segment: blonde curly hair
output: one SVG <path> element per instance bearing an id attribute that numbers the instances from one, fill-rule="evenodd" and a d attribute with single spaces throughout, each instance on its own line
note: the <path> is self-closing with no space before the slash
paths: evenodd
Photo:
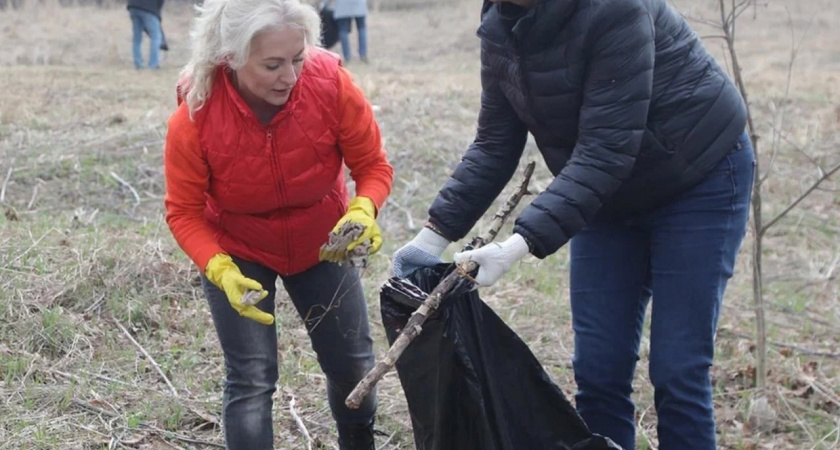
<path id="1" fill-rule="evenodd" d="M 298 29 L 302 31 L 307 46 L 318 46 L 320 42 L 320 18 L 315 8 L 298 0 L 205 0 L 202 5 L 196 6 L 197 14 L 191 30 L 192 51 L 190 59 L 181 71 L 179 89 L 189 110 L 190 117 L 203 106 L 211 91 L 217 66 L 225 64 L 233 70 L 241 68 L 249 58 L 251 42 L 256 34 L 271 29 Z"/>

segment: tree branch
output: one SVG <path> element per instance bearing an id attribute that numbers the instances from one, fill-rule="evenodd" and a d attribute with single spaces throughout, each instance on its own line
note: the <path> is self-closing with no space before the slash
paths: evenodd
<path id="1" fill-rule="evenodd" d="M 835 174 L 840 168 L 840 164 L 838 164 L 825 173 L 817 180 L 804 192 L 786 208 L 763 226 L 760 230 L 761 235 L 766 233 L 768 229 L 774 225 L 785 216 L 807 197 L 820 186 L 820 184 Z"/>
<path id="2" fill-rule="evenodd" d="M 151 355 L 146 351 L 144 347 L 137 342 L 126 328 L 118 321 L 114 318 L 113 322 L 120 330 L 131 342 L 146 358 L 155 369 L 169 388 L 172 393 L 176 397 L 180 396 L 177 391 L 161 368 Z"/>
<path id="3" fill-rule="evenodd" d="M 376 384 L 393 368 L 399 358 L 410 343 L 421 333 L 423 324 L 438 307 L 443 299 L 456 286 L 460 279 L 477 268 L 477 264 L 472 261 L 465 261 L 441 281 L 426 298 L 420 306 L 412 315 L 384 357 L 369 371 L 348 396 L 345 403 L 350 409 L 357 409 Z M 498 234 L 505 221 L 520 201 L 528 193 L 528 186 L 536 163 L 531 162 L 525 168 L 524 179 L 518 190 L 512 193 L 500 210 L 496 213 L 485 236 L 475 239 L 475 249 L 493 241 Z"/>

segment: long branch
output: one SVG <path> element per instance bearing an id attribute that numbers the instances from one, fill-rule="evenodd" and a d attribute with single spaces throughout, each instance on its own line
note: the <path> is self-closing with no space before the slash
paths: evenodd
<path id="1" fill-rule="evenodd" d="M 840 164 L 837 164 L 827 172 L 826 172 L 817 180 L 793 202 L 781 212 L 763 226 L 760 230 L 761 235 L 766 233 L 768 229 L 774 225 L 785 216 L 807 197 L 823 183 L 826 180 L 840 170 Z"/>
<path id="2" fill-rule="evenodd" d="M 406 348 L 422 332 L 422 326 L 432 313 L 439 307 L 442 300 L 456 285 L 462 276 L 475 270 L 477 266 L 474 261 L 465 261 L 441 281 L 426 298 L 423 303 L 411 316 L 386 354 L 363 378 L 348 396 L 345 403 L 350 409 L 357 409 L 365 397 L 370 393 L 373 388 L 395 364 Z M 524 173 L 524 179 L 518 190 L 511 194 L 503 206 L 495 215 L 485 236 L 480 237 L 475 243 L 476 249 L 494 240 L 505 221 L 520 201 L 528 192 L 528 186 L 536 163 L 530 162 L 526 167 Z"/>
<path id="3" fill-rule="evenodd" d="M 137 342 L 127 329 L 118 321 L 114 318 L 113 322 L 140 352 L 144 355 L 147 360 L 155 369 L 169 388 L 172 393 L 175 397 L 179 396 L 177 391 L 169 379 L 159 365 L 154 359 L 139 342 Z"/>

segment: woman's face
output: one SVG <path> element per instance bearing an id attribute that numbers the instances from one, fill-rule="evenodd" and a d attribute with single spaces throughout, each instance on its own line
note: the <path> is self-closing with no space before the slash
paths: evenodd
<path id="1" fill-rule="evenodd" d="M 253 108 L 269 105 L 278 107 L 283 105 L 288 101 L 291 91 L 298 79 L 302 68 L 306 45 L 303 31 L 289 28 L 278 30 L 268 30 L 255 35 L 252 41 L 250 54 L 244 66 L 235 71 L 237 88 L 245 101 Z"/>

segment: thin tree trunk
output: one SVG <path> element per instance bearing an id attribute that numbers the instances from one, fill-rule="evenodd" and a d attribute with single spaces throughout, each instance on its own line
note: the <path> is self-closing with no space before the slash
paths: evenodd
<path id="1" fill-rule="evenodd" d="M 763 293 L 762 272 L 763 235 L 765 231 L 762 226 L 762 200 L 761 195 L 762 183 L 759 159 L 758 137 L 752 117 L 748 94 L 742 74 L 737 53 L 735 47 L 735 25 L 739 14 L 734 3 L 728 14 L 725 0 L 719 0 L 721 22 L 728 51 L 732 65 L 733 76 L 746 105 L 748 129 L 755 154 L 755 165 L 754 182 L 751 201 L 752 207 L 754 237 L 753 242 L 753 296 L 756 321 L 756 387 L 763 392 L 766 387 L 766 364 L 767 354 L 765 309 Z"/>

